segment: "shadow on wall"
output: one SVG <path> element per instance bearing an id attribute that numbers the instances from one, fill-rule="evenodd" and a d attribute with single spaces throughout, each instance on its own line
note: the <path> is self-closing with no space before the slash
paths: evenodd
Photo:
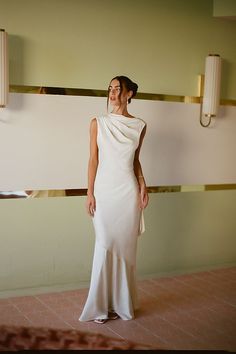
<path id="1" fill-rule="evenodd" d="M 9 40 L 9 82 L 12 84 L 22 84 L 24 81 L 24 73 L 25 75 L 24 65 L 25 61 L 24 58 L 25 38 L 23 41 L 22 37 L 14 35 L 10 35 L 8 36 Z"/>
<path id="2" fill-rule="evenodd" d="M 229 97 L 229 93 L 230 89 L 229 86 L 230 80 L 228 80 L 228 79 L 233 71 L 233 69 L 234 63 L 231 62 L 225 59 L 222 59 L 222 63 L 221 70 L 222 71 L 221 76 L 221 97 Z"/>
<path id="3" fill-rule="evenodd" d="M 25 191 L 27 198 L 32 198 L 51 197 L 59 197 L 66 196 L 66 191 L 64 190 L 28 190 L 30 191 Z M 40 87 L 38 93 L 41 94 L 54 94 L 65 95 L 65 93 L 66 93 L 64 88 L 50 87 Z"/>

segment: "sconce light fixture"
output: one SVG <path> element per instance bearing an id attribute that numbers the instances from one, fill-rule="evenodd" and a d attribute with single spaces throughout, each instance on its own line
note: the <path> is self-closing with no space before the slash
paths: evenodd
<path id="1" fill-rule="evenodd" d="M 0 107 L 6 107 L 8 101 L 9 85 L 9 78 L 8 59 L 8 36 L 7 31 L 6 33 L 4 29 L 0 29 Z"/>
<path id="2" fill-rule="evenodd" d="M 204 86 L 203 99 L 201 104 L 200 115 L 200 124 L 204 127 L 208 127 L 211 122 L 211 118 L 216 116 L 218 110 L 220 99 L 220 94 L 221 72 L 221 59 L 220 55 L 216 54 L 210 54 L 206 57 L 205 64 L 205 71 Z M 209 118 L 207 123 L 203 122 L 203 117 Z"/>

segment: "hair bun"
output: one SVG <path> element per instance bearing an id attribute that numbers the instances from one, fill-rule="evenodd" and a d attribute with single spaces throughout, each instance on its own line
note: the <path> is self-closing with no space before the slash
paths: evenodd
<path id="1" fill-rule="evenodd" d="M 133 92 L 132 98 L 133 97 L 136 95 L 138 89 L 138 85 L 134 82 L 132 82 L 132 87 L 131 89 Z"/>

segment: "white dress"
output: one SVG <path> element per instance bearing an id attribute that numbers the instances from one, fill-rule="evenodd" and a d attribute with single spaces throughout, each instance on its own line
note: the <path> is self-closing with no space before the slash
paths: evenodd
<path id="1" fill-rule="evenodd" d="M 138 203 L 139 191 L 137 179 L 134 173 L 133 167 L 134 155 L 139 143 L 140 134 L 146 123 L 140 118 L 131 118 L 121 115 L 111 113 L 106 116 L 97 117 L 97 141 L 99 152 L 99 161 L 94 186 L 94 194 L 96 201 L 96 210 L 92 219 L 95 231 L 96 239 L 92 270 L 90 287 L 86 303 L 79 319 L 81 321 L 88 321 L 96 319 L 108 319 L 108 311 L 113 310 L 124 320 L 131 320 L 134 316 L 134 311 L 137 307 L 136 280 L 136 252 L 138 235 L 145 231 L 143 213 L 139 208 Z"/>

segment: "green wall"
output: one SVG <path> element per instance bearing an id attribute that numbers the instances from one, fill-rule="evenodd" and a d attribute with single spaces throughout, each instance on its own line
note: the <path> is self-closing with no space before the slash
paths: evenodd
<path id="1" fill-rule="evenodd" d="M 76 288 L 88 285 L 90 277 L 94 244 L 94 235 L 92 221 L 85 211 L 85 197 L 54 197 L 56 198 L 22 199 L 0 200 L 1 230 L 0 269 L 0 298 L 13 294 L 28 294 L 49 291 L 53 288 Z M 236 223 L 235 213 L 236 191 L 216 191 L 214 192 L 190 192 L 150 194 L 150 203 L 145 212 L 146 232 L 139 237 L 137 263 L 138 278 L 142 278 L 190 272 L 235 264 L 236 256 L 236 241 L 235 237 Z"/>
<path id="2" fill-rule="evenodd" d="M 210 53 L 219 53 L 224 60 L 223 67 L 221 98 L 236 99 L 236 48 L 235 44 L 236 32 L 236 22 L 213 17 L 213 0 L 72 0 L 0 0 L 0 26 L 10 34 L 10 80 L 12 84 L 55 86 L 98 89 L 106 89 L 110 79 L 118 74 L 126 74 L 138 82 L 141 92 L 148 92 L 178 95 L 197 95 L 198 74 L 204 74 L 205 57 Z"/>
<path id="3" fill-rule="evenodd" d="M 213 12 L 214 16 L 221 17 L 230 17 L 228 18 L 234 17 L 235 20 L 236 18 L 236 1 L 234 0 L 214 0 L 213 6 Z"/>

